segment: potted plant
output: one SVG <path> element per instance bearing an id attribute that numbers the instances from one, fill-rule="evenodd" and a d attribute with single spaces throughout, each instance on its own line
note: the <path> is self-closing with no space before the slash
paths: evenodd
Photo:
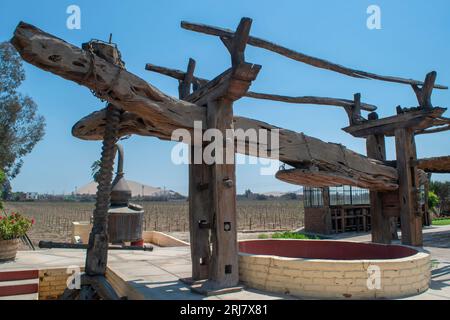
<path id="1" fill-rule="evenodd" d="M 3 213 L 3 215 L 0 215 L 0 261 L 2 262 L 11 260 L 15 259 L 18 248 L 19 243 L 19 239 L 25 235 L 30 229 L 34 223 L 34 219 L 30 219 L 19 214 L 14 212 L 10 214 Z"/>

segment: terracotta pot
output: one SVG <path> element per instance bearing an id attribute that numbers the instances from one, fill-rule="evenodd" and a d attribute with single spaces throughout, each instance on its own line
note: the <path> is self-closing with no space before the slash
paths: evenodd
<path id="1" fill-rule="evenodd" d="M 19 239 L 13 239 L 9 240 L 0 240 L 0 262 L 8 261 L 13 260 L 15 259 L 19 244 Z"/>

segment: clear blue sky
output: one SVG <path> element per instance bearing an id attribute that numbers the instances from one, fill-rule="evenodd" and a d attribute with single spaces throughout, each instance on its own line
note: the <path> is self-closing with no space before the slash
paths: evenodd
<path id="1" fill-rule="evenodd" d="M 196 76 L 212 78 L 230 66 L 229 54 L 217 38 L 191 32 L 180 28 L 180 21 L 184 20 L 231 28 L 235 28 L 242 16 L 253 18 L 251 34 L 315 56 L 321 57 L 344 65 L 382 74 L 422 79 L 431 69 L 438 72 L 437 82 L 450 85 L 450 2 L 446 0 L 420 1 L 355 0 L 339 1 L 237 1 L 170 1 L 166 0 L 140 1 L 32 1 L 0 1 L 0 40 L 9 40 L 17 23 L 23 20 L 76 45 L 94 38 L 106 40 L 110 32 L 121 50 L 128 69 L 167 93 L 177 96 L 177 81 L 143 70 L 146 62 L 185 70 L 189 56 L 197 60 Z M 87 89 L 26 64 L 26 80 L 20 90 L 34 98 L 47 122 L 46 136 L 26 158 L 21 174 L 12 182 L 14 190 L 63 193 L 68 193 L 90 181 L 90 164 L 100 156 L 100 143 L 79 140 L 71 136 L 71 127 L 80 118 L 104 106 Z M 257 80 L 253 83 L 252 90 L 289 95 L 313 95 L 349 98 L 356 92 L 361 92 L 363 101 L 378 105 L 381 117 L 395 114 L 395 105 L 416 106 L 416 99 L 410 86 L 370 80 L 360 80 L 314 68 L 257 48 L 247 47 L 247 61 L 263 65 Z M 341 108 L 287 104 L 249 99 L 242 99 L 235 104 L 235 114 L 255 118 L 280 126 L 302 132 L 326 141 L 342 143 L 352 150 L 365 154 L 365 140 L 353 138 L 340 129 L 348 124 L 345 113 Z M 125 171 L 128 179 L 156 186 L 162 186 L 187 194 L 188 177 L 187 166 L 174 166 L 169 159 L 173 144 L 153 138 L 135 136 L 123 143 L 126 153 Z M 238 192 L 248 188 L 258 192 L 278 190 L 295 190 L 299 187 L 279 182 L 273 177 L 259 175 L 259 167 L 254 165 L 241 165 L 237 167 Z M 417 137 L 418 157 L 450 155 L 449 132 Z M 366 26 L 366 8 L 373 3 L 381 7 L 382 30 L 369 30 Z M 66 9 L 71 3 L 81 7 L 81 30 L 66 29 Z M 446 107 L 450 101 L 450 91 L 436 90 L 432 98 L 435 105 Z M 388 158 L 394 158 L 395 150 L 391 137 L 388 141 Z M 435 179 L 446 180 L 448 175 L 434 175 Z"/>

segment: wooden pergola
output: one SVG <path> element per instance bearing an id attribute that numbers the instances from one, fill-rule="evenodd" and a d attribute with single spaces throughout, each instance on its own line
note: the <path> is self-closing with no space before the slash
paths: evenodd
<path id="1" fill-rule="evenodd" d="M 87 251 L 85 275 L 80 298 L 92 298 L 95 291 L 103 297 L 118 298 L 103 276 L 106 270 L 108 242 L 107 219 L 114 158 L 114 144 L 120 137 L 133 134 L 170 140 L 174 130 L 181 128 L 194 132 L 194 121 L 201 121 L 204 129 L 215 128 L 223 132 L 229 129 L 279 130 L 279 146 L 276 151 L 269 143 L 252 149 L 246 139 L 225 142 L 239 146 L 234 149 L 248 155 L 274 158 L 293 168 L 278 171 L 276 177 L 286 182 L 316 187 L 346 184 L 370 189 L 372 220 L 372 242 L 390 243 L 389 216 L 400 215 L 402 224 L 402 243 L 419 246 L 423 243 L 417 197 L 419 169 L 431 172 L 450 172 L 449 157 L 422 159 L 416 157 L 415 135 L 450 130 L 450 119 L 442 117 L 446 109 L 431 106 L 432 89 L 448 89 L 442 85 L 435 84 L 436 72 L 429 73 L 424 81 L 379 75 L 349 68 L 321 59 L 315 58 L 250 35 L 251 19 L 243 17 L 235 31 L 182 21 L 181 26 L 186 29 L 219 37 L 230 54 L 231 67 L 210 81 L 194 76 L 195 61 L 190 58 L 186 72 L 148 64 L 145 69 L 172 77 L 179 81 L 179 99 L 170 97 L 139 77 L 126 70 L 119 51 L 114 44 L 92 41 L 79 48 L 22 21 L 17 27 L 11 41 L 24 60 L 42 69 L 89 88 L 99 98 L 108 102 L 107 108 L 92 113 L 75 124 L 72 130 L 73 135 L 81 139 L 103 141 L 100 177 L 93 226 Z M 207 294 L 239 290 L 239 284 L 236 209 L 236 181 L 234 164 L 201 164 L 189 165 L 189 208 L 192 266 L 192 289 Z M 245 49 L 247 45 L 263 48 L 306 64 L 358 78 L 380 80 L 410 85 L 416 94 L 419 106 L 411 109 L 397 108 L 397 115 L 381 119 L 375 114 L 376 106 L 361 102 L 361 95 L 356 93 L 352 99 L 302 96 L 291 97 L 249 91 L 251 83 L 256 79 L 262 66 L 245 61 Z M 339 144 L 328 143 L 304 134 L 281 128 L 256 120 L 233 115 L 233 102 L 243 97 L 272 100 L 298 104 L 329 105 L 343 107 L 349 117 L 349 126 L 343 129 L 354 136 L 367 139 L 367 156 L 356 153 Z M 396 136 L 397 161 L 386 161 L 385 136 Z M 190 146 L 191 158 L 202 148 L 202 143 L 194 141 Z M 362 114 L 362 110 L 371 112 L 366 119 Z"/>

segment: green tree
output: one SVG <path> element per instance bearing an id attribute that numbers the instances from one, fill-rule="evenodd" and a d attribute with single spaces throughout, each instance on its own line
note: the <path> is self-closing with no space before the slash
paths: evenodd
<path id="1" fill-rule="evenodd" d="M 0 169 L 0 186 L 2 185 L 6 177 L 5 176 L 4 172 Z M 2 200 L 3 196 L 2 193 L 3 193 L 1 189 L 0 190 L 0 210 L 4 209 L 3 208 L 3 205 Z"/>
<path id="2" fill-rule="evenodd" d="M 7 179 L 12 179 L 19 173 L 23 163 L 23 157 L 32 151 L 35 145 L 43 138 L 45 130 L 45 122 L 43 117 L 37 114 L 37 104 L 28 96 L 20 94 L 17 90 L 25 78 L 25 75 L 20 56 L 14 48 L 9 42 L 4 42 L 0 44 L 0 169 L 2 169 Z"/>
<path id="3" fill-rule="evenodd" d="M 438 196 L 433 191 L 429 191 L 428 194 L 428 205 L 429 209 L 432 209 L 436 207 L 440 202 L 440 200 Z"/>
<path id="4" fill-rule="evenodd" d="M 440 200 L 444 201 L 445 199 L 450 197 L 450 182 L 448 181 L 444 182 L 436 181 L 431 181 L 430 183 L 429 190 L 435 193 L 440 199 Z"/>

